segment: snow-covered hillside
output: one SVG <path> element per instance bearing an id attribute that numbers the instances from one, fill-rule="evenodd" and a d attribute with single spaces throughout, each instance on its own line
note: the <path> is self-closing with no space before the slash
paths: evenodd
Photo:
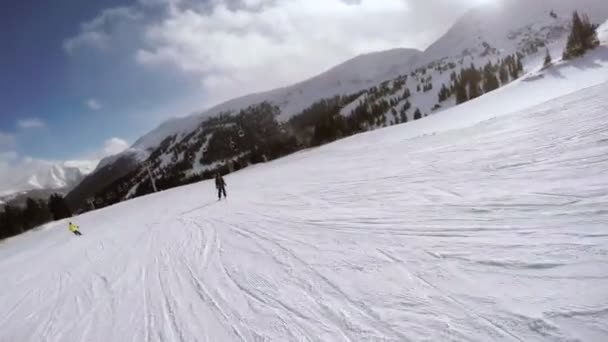
<path id="1" fill-rule="evenodd" d="M 374 53 L 357 57 L 311 79 L 288 87 L 262 93 L 255 94 L 232 100 L 200 113 L 188 117 L 171 119 L 137 141 L 133 147 L 144 150 L 156 147 L 167 137 L 177 133 L 187 134 L 205 118 L 225 111 L 236 111 L 261 102 L 268 101 L 280 107 L 283 121 L 301 112 L 316 101 L 336 95 L 347 95 L 379 85 L 383 82 L 411 72 L 413 68 L 459 61 L 466 56 L 461 65 L 468 66 L 472 62 L 478 67 L 520 51 L 548 46 L 556 53 L 563 51 L 572 13 L 577 9 L 589 14 L 594 22 L 603 23 L 608 17 L 608 7 L 603 0 L 583 0 L 574 2 L 570 0 L 505 0 L 486 4 L 469 12 L 435 43 L 423 52 L 410 49 L 398 49 Z M 443 77 L 430 73 L 435 90 L 414 101 L 423 112 L 430 113 L 433 105 L 437 103 L 437 93 L 441 84 L 448 84 L 449 72 Z M 414 82 L 410 80 L 408 85 L 413 88 L 423 83 L 421 74 Z M 538 63 L 541 55 L 532 54 L 527 62 Z"/>
<path id="2" fill-rule="evenodd" d="M 345 115 L 351 115 L 357 108 L 379 106 L 387 108 L 382 115 L 377 115 L 376 122 L 371 128 L 381 127 L 414 120 L 417 109 L 422 117 L 451 107 L 457 104 L 454 86 L 463 71 L 475 67 L 482 78 L 487 67 L 497 79 L 497 86 L 504 86 L 521 76 L 528 76 L 541 68 L 547 49 L 554 58 L 561 57 L 570 28 L 573 10 L 577 10 L 590 15 L 591 20 L 596 23 L 603 23 L 608 17 L 608 5 L 603 1 L 592 0 L 572 1 L 538 0 L 534 1 L 510 0 L 489 3 L 472 10 L 465 15 L 443 36 L 416 58 L 414 71 L 367 91 L 341 111 Z M 509 75 L 504 80 L 500 74 L 500 69 L 504 66 L 506 58 L 521 59 L 523 69 L 516 75 Z M 483 94 L 486 80 L 478 82 Z M 408 95 L 403 95 L 403 88 L 408 89 Z M 441 99 L 442 89 L 448 93 Z"/>
<path id="3" fill-rule="evenodd" d="M 136 199 L 71 219 L 82 227 L 84 237 L 71 236 L 64 220 L 0 243 L 0 272 L 4 277 L 0 301 L 0 330 L 5 341 L 592 341 L 608 340 L 608 210 L 608 111 L 608 56 L 605 47 L 575 64 L 556 66 L 537 75 L 534 82 L 521 81 L 426 119 L 358 135 L 228 175 L 228 201 L 216 202 L 213 182 L 203 182 Z"/>
<path id="4" fill-rule="evenodd" d="M 526 0 L 506 0 L 485 5 L 466 14 L 440 39 L 423 52 L 401 49 L 360 56 L 307 81 L 285 88 L 238 98 L 201 113 L 168 121 L 138 140 L 130 150 L 105 162 L 86 182 L 87 186 L 79 187 L 68 197 L 70 205 L 83 208 L 86 198 L 94 198 L 101 205 L 151 192 L 152 188 L 141 162 L 145 160 L 150 163 L 153 176 L 163 188 L 194 181 L 219 168 L 239 167 L 270 158 L 275 158 L 291 151 L 320 144 L 346 135 L 412 121 L 444 110 L 524 78 L 529 82 L 534 82 L 541 67 L 547 48 L 557 62 L 565 45 L 573 9 L 590 14 L 593 21 L 608 18 L 608 9 L 603 0 L 587 0 L 576 2 L 565 0 L 539 0 L 532 3 Z M 264 101 L 276 107 L 279 125 L 273 136 L 261 133 L 271 128 L 261 126 L 259 131 L 250 128 L 247 133 L 243 126 L 252 126 L 251 119 Z M 344 119 L 333 118 L 335 107 Z M 282 152 L 270 146 L 287 145 Z M 227 113 L 232 119 L 220 118 Z M 332 137 L 324 136 L 323 129 Z M 470 80 L 478 79 L 477 85 Z"/>
<path id="5" fill-rule="evenodd" d="M 61 189 L 66 190 L 78 184 L 86 175 L 91 173 L 97 165 L 97 161 L 70 161 L 58 163 L 34 160 L 30 161 L 25 161 L 22 170 L 18 173 L 11 173 L 0 182 L 0 197 L 13 197 L 21 193 L 33 190 L 48 190 Z"/>
<path id="6" fill-rule="evenodd" d="M 368 88 L 382 81 L 391 79 L 396 75 L 406 72 L 411 69 L 413 63 L 421 52 L 413 49 L 395 49 L 391 50 L 358 56 L 323 73 L 310 79 L 291 86 L 270 91 L 246 96 L 229 101 L 197 114 L 182 118 L 176 118 L 169 120 L 134 143 L 133 147 L 141 150 L 145 150 L 157 147 L 166 137 L 178 133 L 186 134 L 198 126 L 203 119 L 227 111 L 237 111 L 252 105 L 267 101 L 277 105 L 281 108 L 281 118 L 286 119 L 302 111 L 318 100 L 336 95 L 349 94 Z"/>
<path id="7" fill-rule="evenodd" d="M 590 19 L 596 23 L 603 23 L 608 17 L 608 7 L 604 1 L 592 0 L 502 0 L 489 2 L 485 5 L 470 11 L 465 15 L 442 37 L 428 48 L 421 56 L 419 65 L 447 57 L 459 57 L 468 53 L 480 53 L 487 49 L 484 42 L 502 53 L 511 53 L 519 49 L 524 49 L 538 43 L 558 43 L 562 48 L 564 35 L 569 26 L 573 11 L 577 10 L 589 15 Z"/>

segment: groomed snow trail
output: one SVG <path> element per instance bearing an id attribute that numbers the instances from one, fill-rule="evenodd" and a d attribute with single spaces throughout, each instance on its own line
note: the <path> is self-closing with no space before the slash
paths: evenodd
<path id="1" fill-rule="evenodd" d="M 216 203 L 211 181 L 155 194 L 74 218 L 85 234 L 78 238 L 68 234 L 65 222 L 51 224 L 40 230 L 0 243 L 0 272 L 3 281 L 0 296 L 0 341 L 492 341 L 607 341 L 608 333 L 608 84 L 603 84 L 524 111 L 488 120 L 467 128 L 407 139 L 408 130 L 417 130 L 441 116 L 364 134 L 266 164 L 255 166 L 227 177 L 229 200 Z"/>

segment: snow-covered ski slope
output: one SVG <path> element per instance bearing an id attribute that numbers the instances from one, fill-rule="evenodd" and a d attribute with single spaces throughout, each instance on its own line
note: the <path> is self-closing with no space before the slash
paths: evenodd
<path id="1" fill-rule="evenodd" d="M 470 102 L 425 119 L 356 136 L 263 165 L 253 166 L 227 177 L 229 200 L 217 203 L 212 182 L 204 182 L 143 197 L 74 218 L 85 236 L 71 236 L 65 221 L 50 224 L 39 230 L 0 242 L 0 341 L 545 341 L 608 341 L 608 80 L 606 51 L 604 47 L 577 63 L 559 66 Z"/>

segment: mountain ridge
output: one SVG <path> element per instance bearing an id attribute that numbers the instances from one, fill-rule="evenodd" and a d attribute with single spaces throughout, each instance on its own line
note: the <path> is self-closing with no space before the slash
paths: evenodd
<path id="1" fill-rule="evenodd" d="M 3 197 L 11 196 L 12 194 L 21 193 L 33 190 L 41 190 L 68 189 L 74 186 L 87 175 L 94 171 L 97 161 L 73 161 L 57 162 L 35 161 L 29 161 L 28 172 L 17 175 L 13 175 L 12 181 L 4 183 L 0 192 L 0 196 Z"/>
<path id="2" fill-rule="evenodd" d="M 249 94 L 226 101 L 203 111 L 185 117 L 168 119 L 151 131 L 140 138 L 133 144 L 132 148 L 145 150 L 158 144 L 162 141 L 159 136 L 165 137 L 176 133 L 202 121 L 208 116 L 231 110 L 237 110 L 263 101 L 288 101 L 295 93 L 314 92 L 316 88 L 323 88 L 319 94 L 313 94 L 307 100 L 284 109 L 282 115 L 283 120 L 303 110 L 309 105 L 324 97 L 347 92 L 352 92 L 364 89 L 392 77 L 397 70 L 408 70 L 415 59 L 422 51 L 416 49 L 400 48 L 361 54 L 301 82 L 267 91 Z M 320 87 L 318 83 L 334 83 L 338 86 L 330 90 L 326 87 Z M 383 64 L 389 63 L 388 68 Z M 378 63 L 380 59 L 385 63 Z M 347 86 L 350 81 L 351 87 Z"/>
<path id="3" fill-rule="evenodd" d="M 514 27 L 504 25 L 487 34 L 479 35 L 478 27 L 490 26 L 493 16 L 484 17 L 484 13 L 494 10 L 486 6 L 467 12 L 450 30 L 424 51 L 395 49 L 358 56 L 305 81 L 286 87 L 233 99 L 203 112 L 182 118 L 168 120 L 136 141 L 132 149 L 140 151 L 137 158 L 150 161 L 155 178 L 167 177 L 167 170 L 172 168 L 180 171 L 170 171 L 172 177 L 188 177 L 237 160 L 253 152 L 244 151 L 227 158 L 231 149 L 235 151 L 236 144 L 223 133 L 205 128 L 205 121 L 210 128 L 215 125 L 224 131 L 239 124 L 233 121 L 210 121 L 206 118 L 237 111 L 246 112 L 248 107 L 265 101 L 275 106 L 281 132 L 293 130 L 284 126 L 292 116 L 294 110 L 312 104 L 315 99 L 321 99 L 324 107 L 334 95 L 343 96 L 332 105 L 341 107 L 340 112 L 347 119 L 362 109 L 373 112 L 374 119 L 360 129 L 367 130 L 418 119 L 458 104 L 454 97 L 453 90 L 447 98 L 437 100 L 441 88 L 453 85 L 454 73 L 461 72 L 471 64 L 480 69 L 489 64 L 497 66 L 511 58 L 513 63 L 521 57 L 527 70 L 522 70 L 499 85 L 503 86 L 540 65 L 546 48 L 555 51 L 563 50 L 569 23 L 567 19 L 578 5 L 565 1 L 539 0 L 533 10 L 521 15 Z M 114 183 L 113 188 L 130 188 L 129 194 L 133 195 L 145 179 L 136 161 L 131 169 L 126 169 L 113 180 L 123 179 L 120 185 Z M 363 85 L 353 86 L 359 78 L 353 76 L 351 69 L 360 69 L 358 62 L 364 64 L 375 59 L 383 60 L 376 64 L 380 69 L 370 72 L 375 79 Z M 588 9 L 593 10 L 593 18 L 608 18 L 608 8 L 600 0 L 583 0 L 587 7 L 580 8 L 584 13 Z M 322 84 L 319 79 L 336 87 L 320 87 L 308 93 L 314 95 L 304 99 L 297 99 L 290 103 L 290 91 L 302 91 L 309 84 Z M 319 117 L 301 126 L 310 144 L 310 137 L 319 127 L 314 126 L 325 118 Z M 509 2 L 511 11 L 505 17 L 517 17 L 524 1 L 516 0 Z M 224 162 L 206 157 L 207 154 L 219 155 L 207 149 L 223 145 Z M 399 58 L 400 53 L 408 56 L 397 63 L 382 63 L 392 54 Z M 347 87 L 341 87 L 344 80 L 331 78 L 345 70 Z M 116 195 L 116 191 L 110 191 L 103 196 L 107 198 Z M 298 144 L 302 144 L 302 133 L 297 133 Z M 235 128 L 234 134 L 237 140 L 241 133 Z M 311 110 L 304 107 L 299 115 Z M 267 98 L 278 93 L 278 98 Z M 256 159 L 267 158 L 260 154 Z M 391 78 L 384 76 L 392 72 Z M 408 93 L 401 93 L 405 87 Z M 226 137 L 217 141 L 220 135 Z M 321 89 L 317 95 L 313 92 Z"/>

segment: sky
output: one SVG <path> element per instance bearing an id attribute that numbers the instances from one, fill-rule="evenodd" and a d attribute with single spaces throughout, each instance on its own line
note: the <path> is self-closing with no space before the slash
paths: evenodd
<path id="1" fill-rule="evenodd" d="M 124 150 L 139 137 L 171 117 L 188 115 L 234 97 L 287 85 L 315 75 L 359 54 L 398 47 L 425 48 L 445 32 L 468 8 L 490 0 L 152 0 L 58 0 L 54 1 L 22 0 L 3 3 L 0 58 L 0 178 L 7 177 L 28 163 L 73 160 L 95 160 Z"/>

